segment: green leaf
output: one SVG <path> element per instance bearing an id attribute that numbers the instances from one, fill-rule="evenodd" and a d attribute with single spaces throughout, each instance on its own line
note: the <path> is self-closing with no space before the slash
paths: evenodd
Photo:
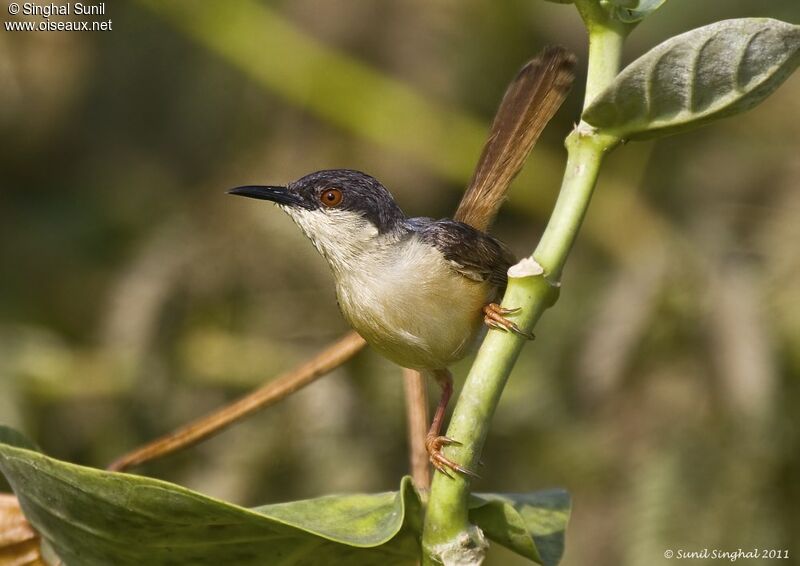
<path id="1" fill-rule="evenodd" d="M 603 3 L 607 5 L 610 10 L 613 17 L 625 23 L 635 23 L 640 21 L 662 6 L 667 0 L 605 0 Z"/>
<path id="2" fill-rule="evenodd" d="M 469 519 L 481 528 L 489 539 L 508 548 L 521 555 L 545 566 L 554 566 L 558 564 L 563 554 L 566 528 L 570 513 L 570 497 L 566 491 L 558 489 L 528 494 L 482 494 L 473 496 L 470 501 Z"/>
<path id="3" fill-rule="evenodd" d="M 16 493 L 26 516 L 67 565 L 96 566 L 203 564 L 236 564 L 240 566 L 274 564 L 389 565 L 414 564 L 419 556 L 418 538 L 420 503 L 409 479 L 404 477 L 399 492 L 370 495 L 331 496 L 309 501 L 267 506 L 250 510 L 213 499 L 169 483 L 139 476 L 101 471 L 61 462 L 30 450 L 3 444 L 0 448 L 0 467 Z"/>
<path id="4" fill-rule="evenodd" d="M 35 451 L 39 451 L 39 448 L 24 435 L 14 429 L 0 425 L 0 445 L 4 444 L 16 447 Z"/>
<path id="5" fill-rule="evenodd" d="M 0 468 L 17 495 L 27 519 L 68 566 L 134 565 L 163 566 L 179 564 L 294 565 L 414 565 L 420 557 L 421 504 L 408 476 L 402 479 L 399 491 L 368 495 L 339 495 L 247 509 L 226 503 L 173 484 L 136 475 L 108 472 L 67 463 L 42 455 L 18 432 L 0 426 Z M 475 495 L 470 501 L 470 518 L 493 541 L 545 566 L 555 566 L 562 556 L 570 497 L 562 490 L 525 495 Z"/>
<path id="6" fill-rule="evenodd" d="M 776 89 L 800 65 L 800 26 L 765 18 L 746 18 L 721 21 L 674 37 L 656 47 L 629 65 L 605 91 L 601 92 L 583 114 L 584 121 L 606 133 L 626 139 L 640 139 L 673 134 L 710 121 L 742 112 L 758 104 Z"/>

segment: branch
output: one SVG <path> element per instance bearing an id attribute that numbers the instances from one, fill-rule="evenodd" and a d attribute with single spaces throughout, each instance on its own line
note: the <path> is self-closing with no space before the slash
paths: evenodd
<path id="1" fill-rule="evenodd" d="M 586 212 L 604 154 L 619 143 L 619 139 L 599 133 L 582 122 L 567 138 L 568 159 L 559 196 L 544 233 L 532 256 L 523 260 L 509 270 L 509 284 L 501 306 L 522 309 L 514 321 L 529 333 L 544 311 L 556 302 L 561 272 Z M 514 334 L 491 330 L 481 346 L 456 404 L 446 435 L 463 444 L 446 448 L 447 456 L 467 468 L 474 468 L 478 463 L 490 423 L 509 375 L 526 340 Z M 424 564 L 481 564 L 488 546 L 483 533 L 468 521 L 469 478 L 458 475 L 451 479 L 435 472 L 433 479 L 423 535 Z M 586 14 L 581 6 L 595 6 L 594 0 L 580 0 L 578 7 L 587 22 L 590 42 L 590 53 L 586 102 L 614 78 L 620 68 L 622 43 L 627 31 L 609 19 L 588 21 L 590 17 L 602 18 L 602 14 Z"/>
<path id="2" fill-rule="evenodd" d="M 431 482 L 428 456 L 425 444 L 425 440 L 428 428 L 428 401 L 427 390 L 424 376 L 417 371 L 404 368 L 403 373 L 406 406 L 411 474 L 416 488 L 421 491 L 429 491 Z"/>
<path id="3" fill-rule="evenodd" d="M 117 459 L 106 468 L 112 471 L 122 471 L 134 466 L 162 457 L 193 445 L 220 432 L 237 421 L 277 402 L 333 370 L 351 358 L 367 344 L 356 332 L 349 332 L 314 357 L 293 370 L 283 374 L 235 402 L 196 420 Z"/>

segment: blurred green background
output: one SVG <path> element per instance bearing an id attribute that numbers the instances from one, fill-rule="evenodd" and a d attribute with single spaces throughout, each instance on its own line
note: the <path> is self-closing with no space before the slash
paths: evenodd
<path id="1" fill-rule="evenodd" d="M 586 56 L 584 31 L 574 7 L 535 0 L 321 0 L 207 2 L 106 2 L 114 31 L 91 33 L 0 33 L 0 421 L 25 431 L 51 455 L 100 468 L 124 452 L 236 397 L 309 356 L 345 331 L 326 265 L 287 217 L 269 205 L 226 196 L 225 189 L 246 183 L 281 183 L 330 166 L 362 169 L 383 180 L 410 215 L 449 216 L 460 197 L 503 89 L 519 67 L 545 44 L 559 43 L 578 53 L 582 67 L 576 88 L 539 143 L 494 229 L 520 255 L 529 253 L 547 220 L 565 161 L 562 140 L 579 116 Z M 479 491 L 525 491 L 564 485 L 575 497 L 564 565 L 659 565 L 665 550 L 788 548 L 791 563 L 800 564 L 800 201 L 800 76 L 794 76 L 755 111 L 676 137 L 621 147 L 606 163 L 588 219 L 566 269 L 560 303 L 545 315 L 511 377 L 487 443 Z M 201 446 L 136 470 L 247 506 L 335 492 L 395 490 L 407 464 L 401 371 L 367 350 L 335 373 Z M 627 45 L 626 62 L 671 35 L 727 17 L 768 16 L 800 23 L 798 0 L 672 0 L 634 31 Z M 521 558 L 493 549 L 490 564 L 522 564 Z M 454 369 L 459 386 L 470 360 Z"/>

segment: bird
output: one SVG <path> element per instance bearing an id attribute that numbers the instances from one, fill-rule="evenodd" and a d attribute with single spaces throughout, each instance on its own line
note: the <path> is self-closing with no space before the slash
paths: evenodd
<path id="1" fill-rule="evenodd" d="M 440 472 L 451 477 L 450 470 L 474 478 L 478 474 L 443 455 L 442 447 L 461 443 L 441 434 L 446 409 L 453 392 L 453 379 L 448 367 L 471 352 L 488 328 L 534 338 L 511 320 L 520 310 L 498 306 L 507 285 L 507 270 L 517 261 L 512 251 L 487 232 L 507 194 L 510 182 L 516 176 L 541 133 L 566 98 L 574 77 L 575 56 L 560 47 L 548 47 L 520 70 L 503 97 L 470 182 L 453 218 L 407 217 L 386 187 L 374 177 L 353 169 L 320 170 L 283 185 L 243 185 L 227 191 L 231 194 L 272 202 L 289 215 L 329 265 L 334 280 L 339 307 L 344 318 L 374 350 L 396 364 L 433 376 L 442 391 L 425 443 L 431 464 Z"/>

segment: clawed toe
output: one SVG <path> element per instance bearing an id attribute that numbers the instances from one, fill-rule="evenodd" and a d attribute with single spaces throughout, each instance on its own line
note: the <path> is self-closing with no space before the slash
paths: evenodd
<path id="1" fill-rule="evenodd" d="M 495 303 L 490 303 L 483 308 L 484 315 L 484 323 L 490 328 L 514 333 L 530 340 L 536 339 L 534 334 L 523 330 L 515 323 L 506 318 L 506 315 L 512 315 L 520 312 L 522 308 L 505 308 L 500 306 Z"/>
<path id="2" fill-rule="evenodd" d="M 461 446 L 461 443 L 446 436 L 428 436 L 426 439 L 426 446 L 431 464 L 441 473 L 452 479 L 453 477 L 450 471 L 454 471 L 474 479 L 480 479 L 479 475 L 451 460 L 442 454 L 441 448 L 448 445 Z"/>
<path id="3" fill-rule="evenodd" d="M 494 305 L 496 307 L 495 311 L 502 315 L 511 315 L 519 313 L 522 309 L 521 307 L 511 308 L 505 308 L 495 304 L 491 303 L 490 305 Z"/>

